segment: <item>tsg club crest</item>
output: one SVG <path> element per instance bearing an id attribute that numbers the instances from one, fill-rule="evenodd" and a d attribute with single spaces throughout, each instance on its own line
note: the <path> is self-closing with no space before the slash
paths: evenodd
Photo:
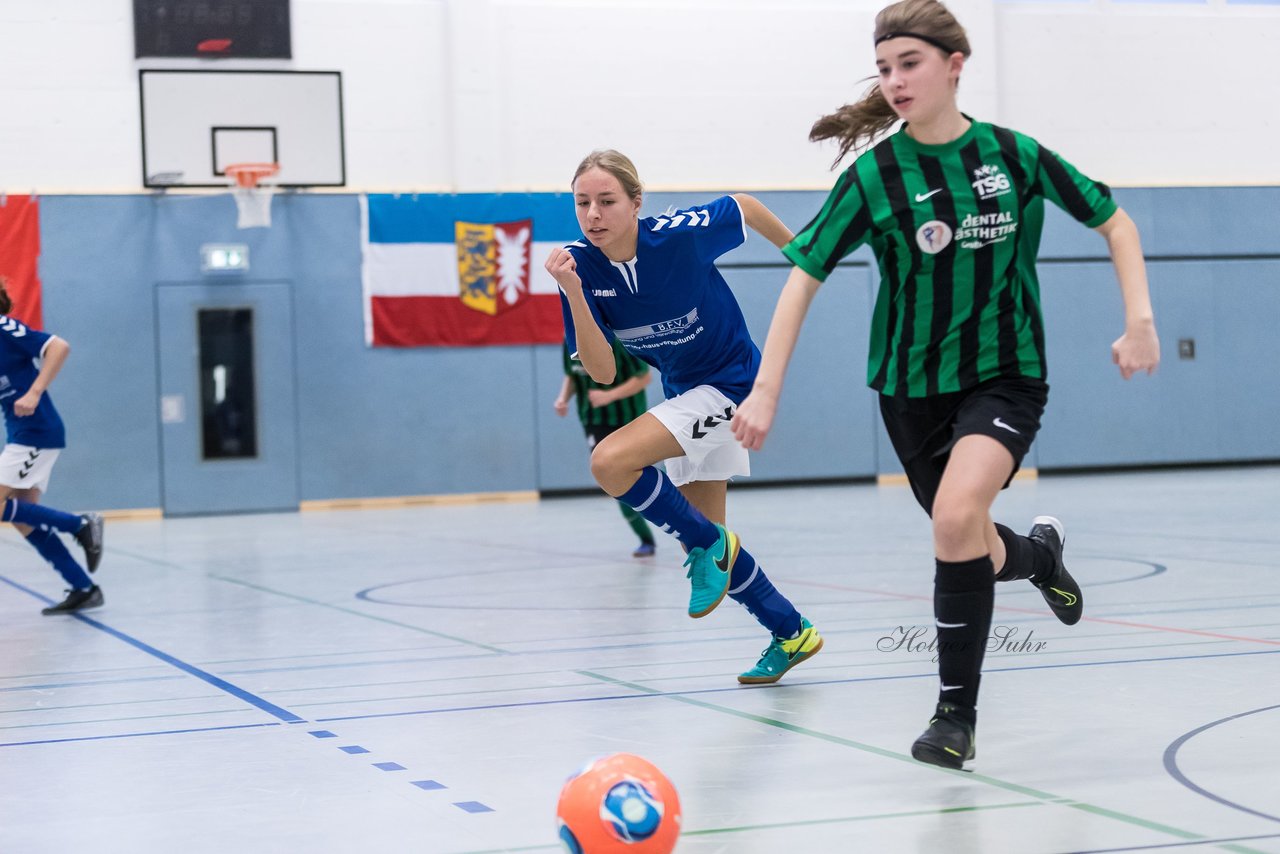
<path id="1" fill-rule="evenodd" d="M 455 222 L 455 238 L 458 266 L 460 299 L 467 307 L 489 315 L 498 315 L 517 307 L 530 296 L 530 267 L 532 219 L 491 224 Z"/>
<path id="2" fill-rule="evenodd" d="M 985 164 L 973 171 L 974 179 L 971 184 L 979 199 L 983 201 L 1005 195 L 1013 190 L 1008 176 L 1003 173 L 998 165 Z"/>

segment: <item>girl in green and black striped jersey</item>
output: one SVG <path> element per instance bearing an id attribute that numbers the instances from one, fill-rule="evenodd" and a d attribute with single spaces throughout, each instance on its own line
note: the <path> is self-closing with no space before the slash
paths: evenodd
<path id="1" fill-rule="evenodd" d="M 817 217 L 782 250 L 795 265 L 778 302 L 752 393 L 737 410 L 733 431 L 747 449 L 759 449 L 772 424 L 787 367 L 811 299 L 839 261 L 864 242 L 872 245 L 882 279 L 872 321 L 868 383 L 879 392 L 883 420 L 919 502 L 932 517 L 936 563 L 934 608 L 938 631 L 941 688 L 935 717 L 911 750 L 917 760 L 958 768 L 972 756 L 981 663 L 990 628 L 995 580 L 1030 579 L 1062 622 L 1073 625 L 1082 615 L 1081 591 L 1062 564 L 1063 525 L 1051 516 L 1036 517 L 1027 538 L 991 521 L 990 509 L 999 491 L 1007 486 L 1034 438 L 1047 397 L 1044 337 L 1035 264 L 1046 198 L 1106 238 L 1123 297 L 1126 328 L 1111 350 L 1123 378 L 1157 367 L 1159 351 L 1138 232 L 1105 185 L 1091 180 L 1029 136 L 969 118 L 956 108 L 957 82 L 970 51 L 964 29 L 937 0 L 904 0 L 880 11 L 874 31 L 879 80 L 861 100 L 817 121 L 811 140 L 839 139 L 838 159 L 905 119 L 906 124 L 859 156 L 843 174 Z"/>
<path id="2" fill-rule="evenodd" d="M 600 441 L 647 411 L 646 389 L 651 379 L 649 365 L 627 352 L 615 338 L 613 346 L 616 373 L 612 384 L 602 385 L 593 380 L 580 361 L 571 358 L 566 344 L 562 349 L 565 377 L 559 394 L 554 403 L 554 410 L 562 417 L 567 414 L 569 401 L 576 397 L 578 415 L 586 436 L 588 449 L 593 450 Z M 622 514 L 641 541 L 632 556 L 639 558 L 654 556 L 656 546 L 653 534 L 643 517 L 625 504 L 618 502 Z"/>

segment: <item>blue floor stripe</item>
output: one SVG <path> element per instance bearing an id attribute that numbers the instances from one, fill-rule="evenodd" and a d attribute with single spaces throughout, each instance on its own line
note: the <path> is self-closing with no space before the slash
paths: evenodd
<path id="1" fill-rule="evenodd" d="M 283 721 L 291 723 L 303 721 L 303 718 L 197 667 L 180 660 L 148 644 L 123 633 L 79 612 L 68 615 L 104 632 L 133 647 L 197 678 Z M 44 602 L 52 604 L 52 600 L 4 576 L 0 576 L 1 581 Z"/>
<path id="2" fill-rule="evenodd" d="M 1264 835 L 1243 836 L 1196 840 L 1187 842 L 1174 842 L 1116 848 L 1094 849 L 1068 852 L 1064 854 L 1123 854 L 1124 852 L 1161 851 L 1177 848 L 1185 848 L 1212 845 L 1223 845 L 1230 843 L 1247 842 L 1280 838 L 1280 834 L 1268 834 Z"/>
<path id="3" fill-rule="evenodd" d="M 280 726 L 275 722 L 196 728 L 127 733 L 121 734 L 50 739 L 19 742 L 0 743 L 0 748 L 105 740 L 167 735 L 211 732 Z"/>
<path id="4" fill-rule="evenodd" d="M 747 687 L 735 685 L 727 687 L 668 692 L 615 694 L 593 697 L 576 697 L 546 700 L 427 709 L 316 718 L 316 723 L 371 719 L 516 708 L 531 708 L 541 706 L 621 700 L 636 700 L 672 696 L 681 697 L 751 690 L 769 690 L 773 686 Z M 1255 651 L 1130 659 L 1006 667 L 985 669 L 983 673 L 1009 672 L 1191 660 L 1258 655 L 1280 655 L 1280 648 Z M 937 679 L 937 671 L 923 673 L 862 677 L 827 680 L 794 680 L 785 684 L 790 686 L 813 685 L 837 685 L 908 679 Z"/>

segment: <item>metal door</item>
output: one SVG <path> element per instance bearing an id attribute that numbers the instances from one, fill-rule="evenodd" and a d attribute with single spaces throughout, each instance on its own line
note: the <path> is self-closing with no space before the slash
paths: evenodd
<path id="1" fill-rule="evenodd" d="M 157 287 L 157 324 L 162 460 L 163 509 L 166 515 L 180 515 L 297 510 L 299 502 L 299 488 L 292 290 L 290 283 L 160 283 Z"/>

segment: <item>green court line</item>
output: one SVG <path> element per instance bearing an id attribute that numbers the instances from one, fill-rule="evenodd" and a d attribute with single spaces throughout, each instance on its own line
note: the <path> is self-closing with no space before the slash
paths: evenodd
<path id="1" fill-rule="evenodd" d="M 991 805 L 953 807 L 845 817 L 759 824 L 743 826 L 686 831 L 681 833 L 683 837 L 715 835 L 760 830 L 765 830 L 855 822 L 886 819 L 903 818 L 973 812 L 1022 807 L 1035 807 L 1044 806 L 1046 802 L 1037 800 Z"/>
<path id="2" fill-rule="evenodd" d="M 1045 805 L 1042 801 L 1019 802 L 978 806 L 968 806 L 851 816 L 836 818 L 781 822 L 686 831 L 681 832 L 680 837 L 707 836 L 761 830 L 767 830 L 890 819 L 985 811 L 990 810 Z M 556 844 L 462 852 L 458 854 L 502 854 L 506 852 L 519 852 L 549 850 L 563 851 L 563 846 Z"/>
<path id="3" fill-rule="evenodd" d="M 357 610 L 336 605 L 281 591 L 233 578 L 212 574 L 208 577 L 304 603 L 321 607 L 406 629 L 473 647 L 500 654 L 509 654 L 507 650 L 409 624 L 370 614 Z"/>
<path id="4" fill-rule="evenodd" d="M 902 761 L 932 772 L 943 773 L 979 782 L 1049 803 L 1057 804 L 1192 841 L 1210 839 L 1203 835 L 1045 792 L 1029 787 L 974 772 L 950 769 L 919 762 L 908 755 L 770 718 L 688 697 L 667 694 L 660 690 L 587 671 L 573 671 L 580 674 L 646 694 L 664 694 L 668 699 L 770 726 L 797 734 L 852 748 L 886 758 Z M 1244 854 L 1265 854 L 1267 853 L 1237 846 L 1221 846 L 1226 850 Z"/>

